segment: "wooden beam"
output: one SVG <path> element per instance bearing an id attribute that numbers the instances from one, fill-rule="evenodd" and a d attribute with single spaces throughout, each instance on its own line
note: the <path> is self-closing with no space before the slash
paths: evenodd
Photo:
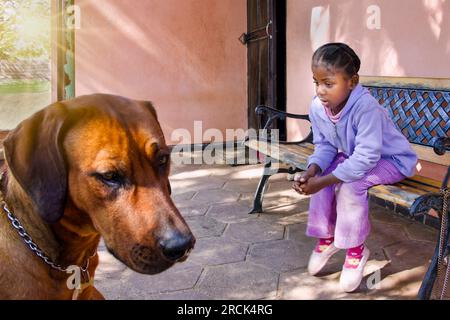
<path id="1" fill-rule="evenodd" d="M 450 78 L 419 78 L 397 77 L 386 77 L 364 76 L 360 76 L 360 82 L 364 85 L 371 86 L 392 87 L 396 87 L 412 88 L 420 90 L 428 89 L 435 90 L 443 90 L 447 91 L 450 90 Z"/>
<path id="2" fill-rule="evenodd" d="M 450 165 L 450 152 L 448 151 L 443 155 L 441 156 L 436 154 L 431 147 L 428 147 L 420 145 L 415 144 L 411 144 L 412 147 L 417 154 L 419 159 L 422 160 L 428 161 L 433 163 L 441 165 L 448 166 Z"/>

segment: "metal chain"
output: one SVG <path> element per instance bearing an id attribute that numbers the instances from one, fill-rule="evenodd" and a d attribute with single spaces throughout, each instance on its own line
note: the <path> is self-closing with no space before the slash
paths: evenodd
<path id="1" fill-rule="evenodd" d="M 54 269 L 58 270 L 62 272 L 67 272 L 68 268 L 55 263 L 43 252 L 27 233 L 17 218 L 13 214 L 9 209 L 6 203 L 3 199 L 0 199 L 0 204 L 2 205 L 3 209 L 7 214 L 7 217 L 10 221 L 13 227 L 15 228 L 19 235 L 32 251 L 39 257 L 47 264 L 50 265 Z M 89 265 L 89 260 L 97 254 L 95 251 L 94 254 L 90 256 L 87 260 L 85 267 L 79 267 L 85 274 Z M 0 175 L 0 182 L 2 177 Z"/>
<path id="2" fill-rule="evenodd" d="M 444 270 L 442 261 L 445 249 L 444 246 L 444 242 L 448 231 L 447 228 L 448 205 L 450 194 L 450 189 L 449 188 L 442 190 L 443 198 L 443 206 L 441 219 L 442 219 L 441 225 L 440 240 L 439 252 L 438 261 L 438 274 L 442 274 Z M 447 290 L 449 278 L 450 262 L 447 257 L 445 260 L 447 264 L 446 272 L 443 285 L 442 291 L 440 297 L 441 301 L 443 299 Z"/>

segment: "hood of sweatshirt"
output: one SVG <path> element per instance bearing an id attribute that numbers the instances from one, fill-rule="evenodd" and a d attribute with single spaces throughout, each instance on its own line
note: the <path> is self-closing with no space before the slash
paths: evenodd
<path id="1" fill-rule="evenodd" d="M 341 119 L 345 118 L 346 116 L 351 110 L 354 106 L 356 102 L 360 99 L 360 97 L 366 94 L 370 94 L 370 92 L 360 84 L 358 84 L 351 92 L 349 98 L 346 103 L 342 111 L 341 115 Z M 321 108 L 317 108 L 319 109 L 317 114 L 322 118 L 325 120 L 329 119 L 320 100 L 316 96 L 314 100 L 316 102 L 315 103 L 319 104 Z"/>

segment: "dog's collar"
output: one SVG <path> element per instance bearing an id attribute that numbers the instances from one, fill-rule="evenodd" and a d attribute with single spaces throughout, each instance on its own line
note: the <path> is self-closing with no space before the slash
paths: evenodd
<path id="1" fill-rule="evenodd" d="M 90 259 L 97 255 L 97 250 L 87 259 L 84 267 L 82 267 L 75 265 L 64 267 L 55 263 L 41 250 L 24 228 L 8 207 L 8 206 L 0 189 L 0 210 L 4 212 L 13 227 L 31 251 L 44 261 L 48 265 L 53 269 L 66 273 L 72 273 L 74 272 L 82 277 L 84 281 L 80 279 L 76 279 L 73 287 L 74 291 L 72 298 L 75 299 L 89 286 L 93 285 L 93 280 L 90 276 L 88 268 Z M 0 187 L 5 174 L 5 170 L 0 173 Z"/>

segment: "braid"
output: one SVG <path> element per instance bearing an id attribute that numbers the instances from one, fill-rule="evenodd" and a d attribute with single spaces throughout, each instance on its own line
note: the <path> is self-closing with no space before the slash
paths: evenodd
<path id="1" fill-rule="evenodd" d="M 313 65 L 325 64 L 328 67 L 344 70 L 347 74 L 347 75 L 351 77 L 359 72 L 361 63 L 359 58 L 355 52 L 347 45 L 343 43 L 329 43 L 322 46 L 316 50 L 313 56 Z"/>

